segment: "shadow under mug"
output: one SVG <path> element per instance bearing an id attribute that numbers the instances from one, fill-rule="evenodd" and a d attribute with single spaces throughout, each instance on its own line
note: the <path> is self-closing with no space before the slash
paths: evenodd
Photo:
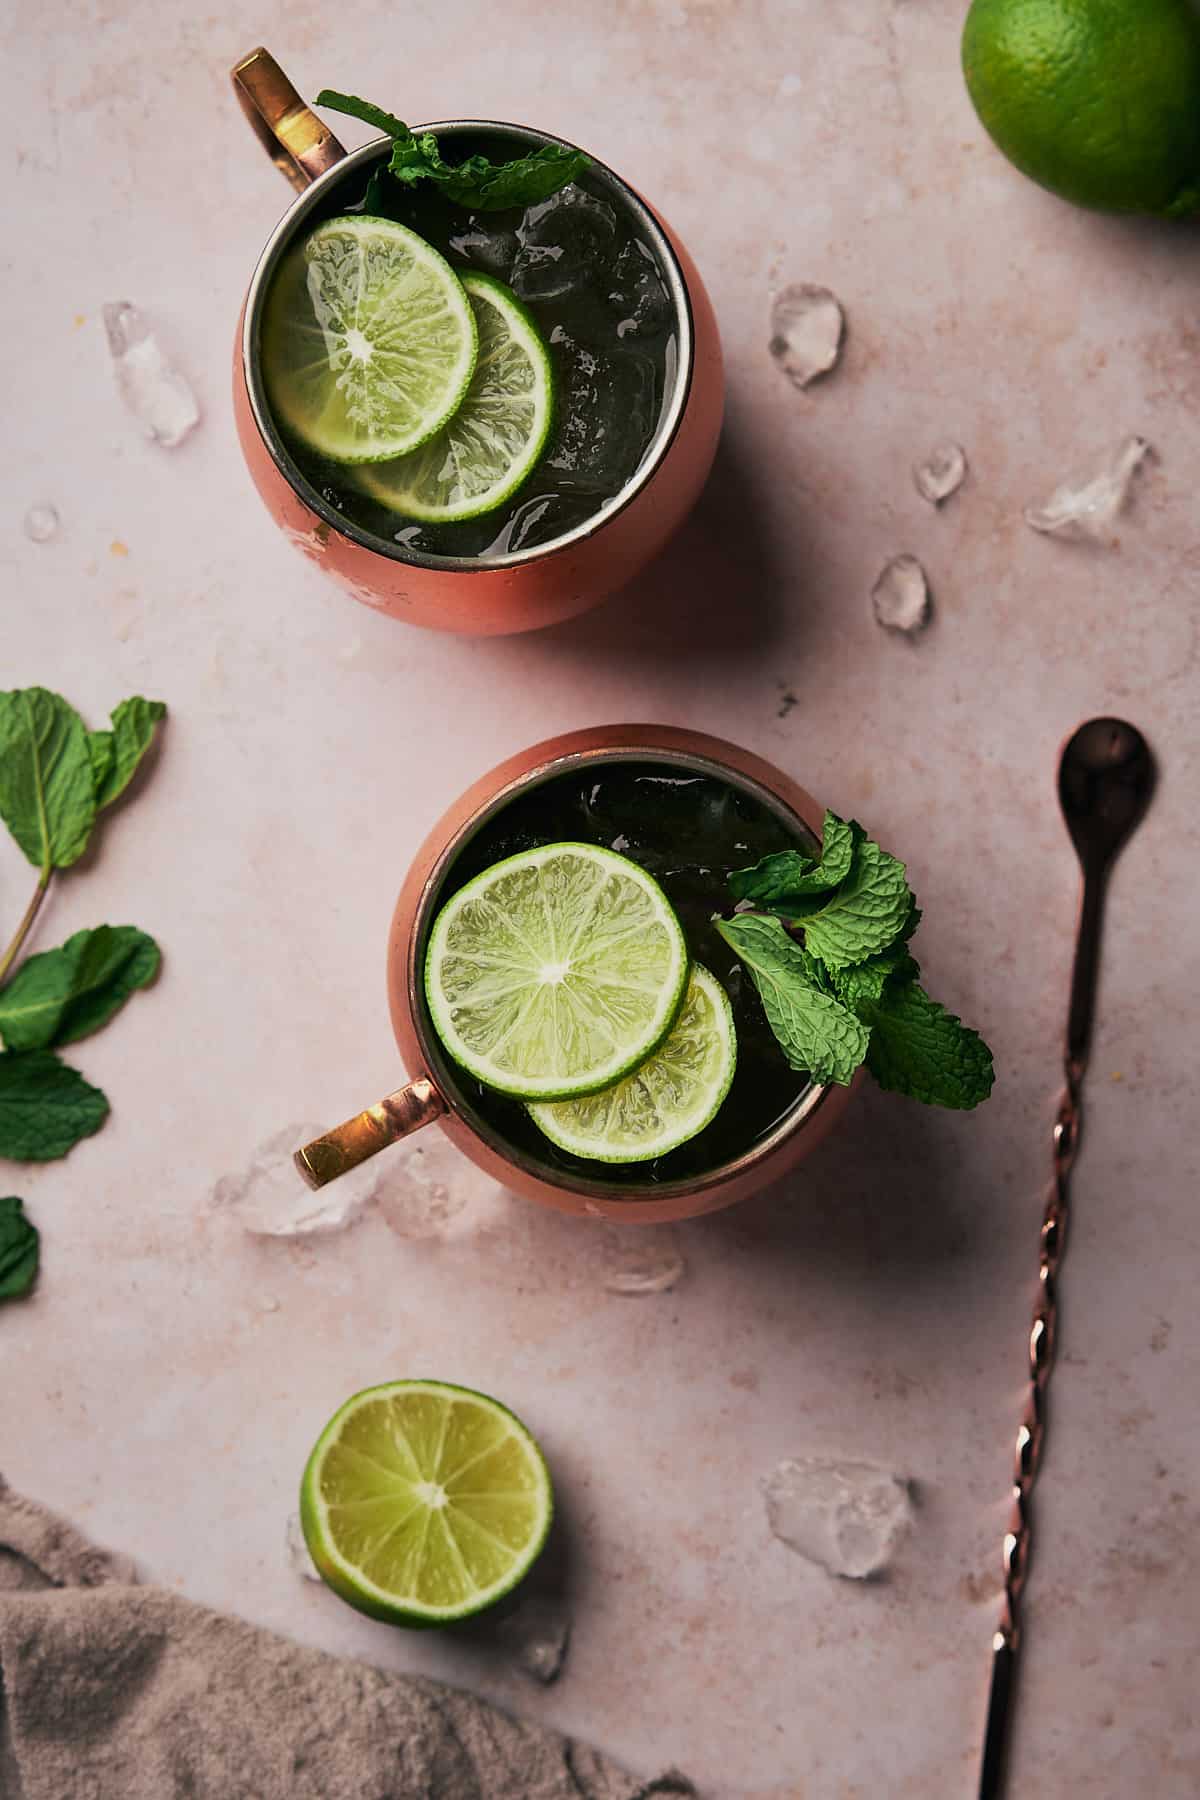
<path id="1" fill-rule="evenodd" d="M 773 1128 L 735 1158 L 682 1181 L 617 1181 L 592 1178 L 552 1165 L 506 1142 L 459 1087 L 461 1074 L 440 1047 L 424 1000 L 422 976 L 428 935 L 458 858 L 477 832 L 522 793 L 563 775 L 587 773 L 614 762 L 660 763 L 678 773 L 709 776 L 745 792 L 795 831 L 798 825 L 819 839 L 824 813 L 808 793 L 770 763 L 728 742 L 687 730 L 641 724 L 580 730 L 539 743 L 500 764 L 469 788 L 435 825 L 414 859 L 396 905 L 390 933 L 387 975 L 392 1024 L 404 1064 L 413 1077 L 408 1084 L 297 1152 L 296 1165 L 310 1187 L 322 1186 L 404 1136 L 436 1121 L 463 1153 L 503 1186 L 559 1211 L 627 1221 L 666 1222 L 717 1210 L 764 1188 L 802 1160 L 841 1116 L 854 1089 L 811 1084 Z"/>
<path id="2" fill-rule="evenodd" d="M 236 425 L 245 462 L 267 508 L 290 540 L 356 598 L 399 619 L 436 629 L 478 635 L 500 635 L 538 628 L 578 615 L 627 583 L 663 548 L 697 500 L 715 455 L 723 409 L 722 359 L 715 316 L 700 278 L 682 243 L 615 173 L 593 158 L 589 174 L 633 218 L 667 278 L 679 356 L 657 431 L 639 467 L 618 495 L 602 504 L 591 518 L 554 540 L 512 553 L 478 558 L 437 557 L 375 538 L 346 518 L 301 473 L 274 423 L 266 399 L 259 350 L 265 296 L 280 258 L 331 190 L 353 171 L 363 186 L 373 166 L 389 154 L 390 139 L 379 139 L 349 154 L 303 101 L 269 53 L 259 47 L 236 65 L 231 76 L 243 109 L 268 152 L 299 193 L 270 239 L 258 263 L 242 310 L 235 346 L 233 388 Z M 427 126 L 453 152 L 455 138 L 497 128 L 532 149 L 561 140 L 527 128 L 479 121 L 450 121 Z"/>

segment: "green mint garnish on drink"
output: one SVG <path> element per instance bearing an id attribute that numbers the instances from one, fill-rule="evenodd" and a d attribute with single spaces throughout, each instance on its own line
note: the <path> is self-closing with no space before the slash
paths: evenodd
<path id="1" fill-rule="evenodd" d="M 882 850 L 859 826 L 826 813 L 820 859 L 792 851 L 771 856 L 729 877 L 731 895 L 744 908 L 731 918 L 714 917 L 715 928 L 744 963 L 762 999 L 768 1022 L 792 1066 L 809 1069 L 817 1080 L 847 1085 L 863 1063 L 881 1086 L 932 1105 L 971 1109 L 990 1094 L 994 1076 L 992 1054 L 979 1035 L 929 997 L 917 980 L 919 969 L 907 946 L 920 917 L 901 862 Z"/>
<path id="2" fill-rule="evenodd" d="M 454 165 L 444 160 L 433 132 L 414 134 L 406 124 L 391 113 L 357 97 L 325 89 L 318 94 L 315 104 L 356 118 L 378 129 L 394 141 L 388 171 L 406 186 L 429 181 L 454 203 L 474 210 L 489 211 L 528 206 L 546 199 L 583 174 L 590 162 L 586 154 L 562 145 L 548 144 L 533 152 L 498 164 L 478 153 Z"/>

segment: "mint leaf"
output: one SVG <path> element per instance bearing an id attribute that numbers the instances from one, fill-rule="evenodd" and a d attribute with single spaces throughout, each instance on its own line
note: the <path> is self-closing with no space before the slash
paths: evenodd
<path id="1" fill-rule="evenodd" d="M 146 986 L 156 975 L 162 959 L 153 938 L 131 926 L 103 926 L 74 934 L 60 948 L 29 957 L 0 994 L 0 1035 L 9 1051 L 37 1050 L 76 1041 L 107 1023 L 136 989 Z"/>
<path id="2" fill-rule="evenodd" d="M 121 702 L 112 712 L 112 731 L 88 733 L 88 747 L 92 765 L 97 811 L 111 805 L 127 787 L 144 755 L 152 743 L 157 725 L 165 718 L 167 709 L 164 703 L 135 696 Z"/>
<path id="3" fill-rule="evenodd" d="M 363 99 L 324 88 L 317 97 L 316 104 L 354 117 L 374 126 L 394 140 L 389 172 L 404 184 L 413 185 L 424 180 L 432 181 L 451 201 L 464 207 L 487 211 L 529 206 L 549 197 L 568 183 L 579 178 L 591 162 L 585 154 L 567 146 L 550 144 L 504 163 L 494 163 L 479 153 L 453 165 L 443 159 L 434 133 L 414 134 L 404 121 Z"/>
<path id="4" fill-rule="evenodd" d="M 863 835 L 856 842 L 849 876 L 820 911 L 803 919 L 806 947 L 832 970 L 850 967 L 888 948 L 908 927 L 914 900 L 907 883 L 904 865 Z"/>
<path id="5" fill-rule="evenodd" d="M 729 876 L 729 886 L 736 899 L 749 900 L 768 907 L 774 903 L 826 892 L 839 886 L 850 872 L 857 835 L 861 836 L 861 828 L 846 823 L 828 810 L 824 819 L 821 857 L 818 861 L 791 850 L 770 854 L 751 868 L 735 871 Z"/>
<path id="6" fill-rule="evenodd" d="M 906 944 L 902 941 L 886 951 L 852 967 L 831 972 L 832 985 L 839 998 L 860 1016 L 865 1016 L 864 1009 L 879 1001 L 888 983 L 915 980 L 919 973 L 919 966 L 909 953 Z"/>
<path id="7" fill-rule="evenodd" d="M 769 1024 L 792 1068 L 810 1072 L 818 1082 L 848 1085 L 867 1052 L 868 1030 L 852 1012 L 813 982 L 817 973 L 807 952 L 791 938 L 777 918 L 745 914 L 727 920 L 714 916 L 715 928 L 745 964 L 762 999 Z"/>
<path id="8" fill-rule="evenodd" d="M 344 94 L 328 89 L 322 89 L 316 98 L 315 105 L 334 110 L 373 126 L 386 135 L 402 140 L 413 136 L 408 126 L 393 114 L 358 97 Z"/>
<path id="9" fill-rule="evenodd" d="M 92 760 L 82 719 L 63 698 L 44 689 L 34 688 L 0 693 L 0 814 L 26 858 L 38 869 L 65 868 L 77 861 L 86 847 L 96 815 Z"/>
<path id="10" fill-rule="evenodd" d="M 22 1201 L 14 1196 L 0 1198 L 0 1300 L 19 1298 L 28 1293 L 36 1277 L 39 1261 L 39 1233 L 24 1214 Z"/>
<path id="11" fill-rule="evenodd" d="M 872 1027 L 866 1065 L 881 1087 L 930 1104 L 957 1109 L 972 1109 L 989 1095 L 995 1078 L 992 1054 L 980 1036 L 936 1002 L 914 981 L 885 987 L 878 1001 L 864 1007 L 864 1016 Z"/>
<path id="12" fill-rule="evenodd" d="M 110 1111 L 105 1095 L 85 1081 L 81 1074 L 47 1050 L 0 1053 L 0 1158 L 39 1162 L 64 1157 L 77 1142 L 97 1131 Z"/>

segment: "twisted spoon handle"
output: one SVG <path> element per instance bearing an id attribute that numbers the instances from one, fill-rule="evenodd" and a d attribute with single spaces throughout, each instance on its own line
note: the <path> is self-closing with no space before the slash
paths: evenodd
<path id="1" fill-rule="evenodd" d="M 1059 1323 L 1058 1278 L 1066 1243 L 1069 1215 L 1069 1175 L 1077 1153 L 1082 1121 L 1082 1084 L 1091 1036 L 1103 914 L 1103 876 L 1098 873 L 1085 876 L 1072 980 L 1064 1065 L 1065 1081 L 1053 1130 L 1053 1169 L 1039 1237 L 1038 1286 L 1028 1344 L 1029 1385 L 1026 1407 L 1016 1436 L 1010 1524 L 1003 1540 L 1004 1585 L 1001 1614 L 992 1642 L 993 1664 L 978 1800 L 998 1800 L 1003 1791 L 1004 1761 L 1020 1631 L 1020 1603 L 1028 1571 L 1033 1532 L 1031 1497 L 1041 1464 L 1046 1422 L 1046 1394 L 1053 1366 Z"/>

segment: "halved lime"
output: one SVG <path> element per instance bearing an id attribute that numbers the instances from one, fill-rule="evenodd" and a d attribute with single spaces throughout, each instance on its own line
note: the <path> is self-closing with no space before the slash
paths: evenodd
<path id="1" fill-rule="evenodd" d="M 468 273 L 461 277 L 475 314 L 480 349 L 472 381 L 458 410 L 435 436 L 405 457 L 358 470 L 359 485 L 400 515 L 424 521 L 443 522 L 473 518 L 500 507 L 522 485 L 543 452 L 553 411 L 553 375 L 548 351 L 530 314 L 507 288 L 486 274 Z"/>
<path id="2" fill-rule="evenodd" d="M 309 447 L 342 464 L 376 460 L 406 454 L 435 434 L 463 401 L 478 357 L 474 312 L 461 283 L 445 259 L 413 231 L 386 219 L 361 215 L 335 218 L 321 225 L 285 258 L 272 284 L 262 321 L 262 367 L 272 409 Z"/>
<path id="3" fill-rule="evenodd" d="M 504 1596 L 527 1574 L 544 1545 L 553 1515 L 553 1491 L 545 1461 L 534 1438 L 514 1415 L 494 1399 L 468 1389 L 432 1380 L 405 1380 L 368 1388 L 350 1398 L 331 1419 L 310 1455 L 301 1483 L 301 1524 L 310 1554 L 323 1579 L 348 1603 L 372 1617 L 406 1626 L 438 1626 L 474 1616 Z"/>
<path id="4" fill-rule="evenodd" d="M 486 1085 L 526 1100 L 564 1100 L 607 1087 L 646 1059 L 666 1037 L 681 1004 L 687 980 L 688 954 L 681 926 L 662 889 L 641 867 L 615 852 L 585 843 L 558 843 L 521 853 L 484 871 L 449 900 L 434 923 L 426 959 L 425 992 L 435 1028 L 450 1055 Z"/>
<path id="5" fill-rule="evenodd" d="M 690 1140 L 710 1123 L 727 1095 L 737 1065 L 736 1035 L 730 1002 L 722 985 L 700 964 L 693 964 L 683 1007 L 665 1042 L 634 1072 L 603 1092 L 566 1102 L 531 1105 L 528 1110 L 535 1123 L 559 1147 L 581 1157 L 607 1162 L 647 1161 L 661 1156 Z"/>

